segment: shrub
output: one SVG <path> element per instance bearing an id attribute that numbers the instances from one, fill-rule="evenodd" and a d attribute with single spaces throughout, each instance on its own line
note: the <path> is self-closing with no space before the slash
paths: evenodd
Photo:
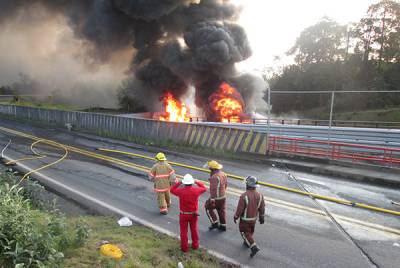
<path id="1" fill-rule="evenodd" d="M 0 173 L 0 192 L 0 267 L 59 267 L 64 256 L 62 252 L 66 249 L 81 246 L 87 238 L 87 230 L 81 223 L 74 226 L 67 225 L 65 217 L 56 213 L 47 213 L 32 208 L 31 202 L 22 193 L 24 189 L 4 183 L 6 174 Z"/>

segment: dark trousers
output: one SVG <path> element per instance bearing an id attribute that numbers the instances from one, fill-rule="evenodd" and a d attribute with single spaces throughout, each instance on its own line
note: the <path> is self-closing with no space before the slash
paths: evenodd
<path id="1" fill-rule="evenodd" d="M 198 216 L 197 216 L 193 214 L 180 214 L 180 233 L 181 245 L 181 249 L 183 252 L 187 252 L 189 248 L 188 241 L 188 225 L 190 225 L 191 236 L 192 240 L 192 248 L 195 249 L 199 248 L 199 243 L 198 222 Z"/>
<path id="2" fill-rule="evenodd" d="M 256 221 L 246 221 L 240 220 L 239 225 L 239 230 L 245 243 L 250 247 L 254 246 L 255 245 L 255 241 L 253 237 L 253 236 L 255 229 Z"/>
<path id="3" fill-rule="evenodd" d="M 218 222 L 218 220 L 216 214 L 214 210 L 216 210 L 218 214 L 219 222 L 222 225 L 226 225 L 226 200 L 225 198 L 223 199 L 217 200 L 216 199 L 214 204 L 211 203 L 209 199 L 206 201 L 205 206 L 206 212 L 209 219 L 212 224 Z"/>

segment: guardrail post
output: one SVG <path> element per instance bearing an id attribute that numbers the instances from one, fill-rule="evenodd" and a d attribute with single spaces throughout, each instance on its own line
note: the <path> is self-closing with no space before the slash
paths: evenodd
<path id="1" fill-rule="evenodd" d="M 330 142 L 330 136 L 332 124 L 333 113 L 334 101 L 335 95 L 335 91 L 332 91 L 331 100 L 330 114 L 329 125 L 328 139 Z"/>

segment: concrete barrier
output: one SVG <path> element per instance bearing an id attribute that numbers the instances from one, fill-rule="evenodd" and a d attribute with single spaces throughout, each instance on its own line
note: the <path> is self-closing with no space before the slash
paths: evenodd
<path id="1" fill-rule="evenodd" d="M 199 125 L 195 123 L 187 123 L 169 122 L 146 119 L 121 117 L 116 115 L 111 115 L 95 113 L 70 111 L 64 111 L 2 104 L 0 107 L 0 114 L 7 115 L 11 117 L 43 122 L 63 127 L 67 124 L 72 124 L 73 128 L 86 130 L 99 135 L 128 139 L 129 137 L 133 137 L 158 141 L 169 141 L 190 146 L 210 148 L 223 151 L 238 152 L 245 152 L 265 155 L 267 152 L 267 135 L 263 133 L 226 127 L 222 127 Z"/>

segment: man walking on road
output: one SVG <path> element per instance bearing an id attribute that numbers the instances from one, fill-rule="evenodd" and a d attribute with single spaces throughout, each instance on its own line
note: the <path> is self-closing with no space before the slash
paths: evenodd
<path id="1" fill-rule="evenodd" d="M 150 170 L 149 175 L 150 180 L 154 182 L 154 190 L 157 195 L 158 204 L 161 214 L 166 215 L 171 204 L 170 193 L 170 187 L 173 181 L 175 181 L 175 172 L 173 168 L 167 163 L 167 159 L 165 155 L 160 152 L 155 157 L 157 161 Z"/>
<path id="2" fill-rule="evenodd" d="M 260 249 L 257 246 L 253 237 L 257 216 L 258 215 L 260 224 L 264 224 L 265 203 L 263 195 L 256 190 L 257 186 L 257 178 L 252 176 L 246 177 L 246 192 L 241 195 L 238 204 L 234 217 L 235 225 L 240 217 L 239 230 L 243 238 L 245 245 L 250 248 L 251 252 L 250 257 L 254 257 Z"/>
<path id="3" fill-rule="evenodd" d="M 226 198 L 227 178 L 226 174 L 222 170 L 223 166 L 216 161 L 212 160 L 212 161 L 207 162 L 206 166 L 211 170 L 209 181 L 210 191 L 210 198 L 206 201 L 205 206 L 206 212 L 209 219 L 211 223 L 210 230 L 217 228 L 222 231 L 226 231 Z M 216 210 L 218 214 L 218 219 L 217 217 L 214 210 Z"/>
<path id="4" fill-rule="evenodd" d="M 198 197 L 202 194 L 207 190 L 203 183 L 199 181 L 193 179 L 192 175 L 186 174 L 181 182 L 175 183 L 171 188 L 171 193 L 175 195 L 179 198 L 180 215 L 179 219 L 180 227 L 181 249 L 184 252 L 188 252 L 189 247 L 188 244 L 188 224 L 190 225 L 192 244 L 192 249 L 198 249 L 199 247 L 198 219 Z M 197 187 L 193 186 L 195 183 Z"/>

